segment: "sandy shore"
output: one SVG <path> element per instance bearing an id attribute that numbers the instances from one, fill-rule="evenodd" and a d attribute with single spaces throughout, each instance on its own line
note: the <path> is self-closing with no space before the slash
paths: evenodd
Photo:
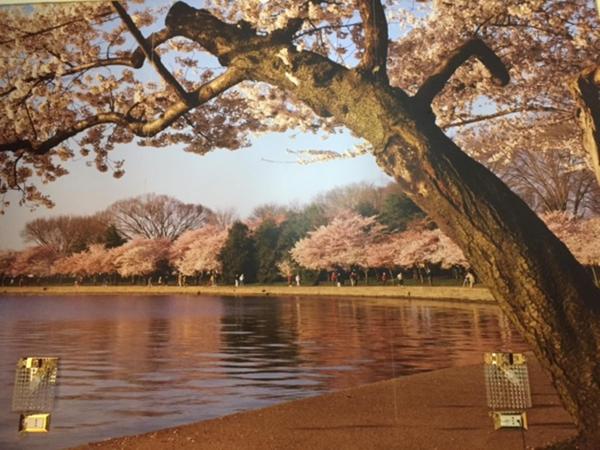
<path id="1" fill-rule="evenodd" d="M 293 286 L 252 285 L 243 287 L 223 286 L 190 286 L 184 287 L 166 286 L 54 286 L 0 287 L 0 294 L 15 295 L 176 295 L 181 294 L 185 295 L 260 296 L 306 296 L 404 298 L 452 300 L 483 302 L 495 302 L 489 290 L 483 287 L 467 288 L 452 286 L 362 286 L 353 287 L 347 286 L 342 287 L 326 286 Z"/>
<path id="2" fill-rule="evenodd" d="M 529 430 L 523 432 L 509 429 L 494 431 L 486 404 L 483 370 L 481 365 L 448 369 L 394 379 L 340 391 L 335 393 L 286 403 L 267 408 L 132 437 L 124 437 L 79 447 L 79 449 L 131 449 L 148 450 L 171 449 L 208 449 L 212 450 L 253 449 L 376 449 L 515 450 L 540 446 L 575 435 L 575 429 L 559 401 L 547 378 L 535 361 L 530 361 L 529 365 L 534 407 L 528 411 Z"/>

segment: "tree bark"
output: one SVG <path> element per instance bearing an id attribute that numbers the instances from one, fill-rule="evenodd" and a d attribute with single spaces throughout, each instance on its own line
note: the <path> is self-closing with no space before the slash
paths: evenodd
<path id="1" fill-rule="evenodd" d="M 592 168 L 600 185 L 600 66 L 593 66 L 585 69 L 570 83 L 569 88 L 578 106 L 578 117 L 582 134 L 582 143 L 590 159 Z"/>
<path id="2" fill-rule="evenodd" d="M 334 119 L 371 143 L 378 163 L 386 173 L 394 177 L 412 200 L 431 217 L 462 249 L 482 280 L 491 290 L 503 310 L 518 328 L 550 375 L 566 409 L 570 412 L 582 436 L 590 446 L 600 448 L 600 366 L 598 357 L 600 344 L 600 292 L 578 262 L 523 201 L 486 168 L 466 155 L 438 128 L 429 107 L 388 84 L 375 81 L 359 70 L 350 70 L 317 54 L 305 51 L 299 52 L 288 42 L 257 35 L 249 36 L 247 31 L 219 21 L 205 10 L 196 10 L 182 3 L 175 3 L 167 18 L 167 25 L 173 33 L 197 41 L 226 64 L 242 70 L 247 78 L 268 83 L 287 91 L 310 106 L 317 114 Z M 278 55 L 284 49 L 289 59 L 284 62 Z"/>

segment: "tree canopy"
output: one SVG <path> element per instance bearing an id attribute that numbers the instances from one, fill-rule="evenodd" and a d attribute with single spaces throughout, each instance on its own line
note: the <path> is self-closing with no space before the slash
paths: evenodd
<path id="1" fill-rule="evenodd" d="M 51 204 L 51 200 L 36 188 L 40 182 L 51 181 L 67 173 L 61 162 L 83 155 L 101 171 L 111 171 L 119 178 L 124 172 L 123 162 L 110 159 L 114 146 L 135 140 L 139 145 L 162 146 L 180 144 L 184 150 L 201 154 L 216 148 L 238 149 L 248 144 L 250 134 L 292 128 L 330 131 L 345 125 L 328 114 L 314 113 L 292 92 L 276 88 L 267 80 L 261 80 L 232 62 L 242 50 L 287 41 L 293 48 L 279 48 L 276 58 L 287 83 L 300 84 L 288 52 L 309 50 L 346 66 L 377 62 L 375 47 L 365 42 L 385 43 L 386 58 L 373 66 L 394 85 L 425 100 L 434 100 L 432 105 L 439 125 L 458 137 L 468 151 L 490 163 L 510 165 L 514 151 L 569 149 L 578 162 L 570 167 L 590 174 L 580 142 L 575 100 L 570 96 L 567 84 L 598 56 L 597 18 L 592 1 L 486 1 L 476 5 L 469 2 L 418 2 L 411 7 L 387 2 L 382 19 L 370 14 L 374 27 L 365 28 L 355 13 L 369 14 L 362 2 L 296 1 L 292 0 L 264 2 L 246 0 L 232 4 L 220 1 L 203 1 L 209 28 L 237 21 L 237 34 L 214 40 L 217 35 L 188 35 L 176 19 L 163 24 L 167 3 L 151 8 L 139 2 L 107 4 L 76 3 L 35 6 L 33 11 L 18 7 L 2 8 L 0 22 L 5 33 L 0 43 L 0 99 L 5 113 L 0 118 L 0 191 L 22 191 L 22 200 Z M 495 51 L 510 69 L 511 84 L 499 87 L 484 69 L 488 53 L 478 42 L 494 42 Z M 178 4 L 166 19 L 193 12 Z M 473 54 L 480 58 L 468 61 L 445 83 L 459 62 Z M 317 151 L 312 155 L 325 159 L 339 156 L 338 152 Z M 449 51 L 457 49 L 452 67 L 442 65 Z M 217 56 L 222 68 L 204 68 L 204 64 Z M 364 153 L 369 147 L 366 143 L 358 149 L 343 149 L 351 154 Z M 435 66 L 439 76 L 422 85 Z M 235 38 L 253 40 L 236 48 Z M 561 123 L 562 133 L 547 133 Z M 394 28 L 388 37 L 386 19 Z M 502 146 L 497 145 L 497 136 L 503 136 Z"/>

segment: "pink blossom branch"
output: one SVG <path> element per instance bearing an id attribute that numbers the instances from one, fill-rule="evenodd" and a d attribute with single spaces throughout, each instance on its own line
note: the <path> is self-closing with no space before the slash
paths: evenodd
<path id="1" fill-rule="evenodd" d="M 475 57 L 481 61 L 491 73 L 495 80 L 500 85 L 505 85 L 509 82 L 510 78 L 508 71 L 504 64 L 491 48 L 486 45 L 481 39 L 476 38 L 468 41 L 453 52 L 449 57 L 423 84 L 415 95 L 415 99 L 422 104 L 429 105 L 433 100 L 443 89 L 447 82 L 458 68 L 471 57 Z"/>
<path id="2" fill-rule="evenodd" d="M 46 28 L 32 32 L 25 31 L 21 30 L 24 34 L 18 37 L 20 39 L 25 39 L 30 38 L 56 30 L 66 26 L 72 25 L 76 23 L 89 20 L 80 16 L 79 18 L 72 20 Z M 97 15 L 92 18 L 97 19 L 109 16 L 113 14 L 111 10 Z M 0 45 L 6 44 L 14 42 L 18 38 L 14 38 L 0 41 Z"/>
<path id="3" fill-rule="evenodd" d="M 98 125 L 107 124 L 114 124 L 125 127 L 137 136 L 144 137 L 152 137 L 165 129 L 192 109 L 214 98 L 245 79 L 245 73 L 235 67 L 231 67 L 224 73 L 191 92 L 187 101 L 180 100 L 174 104 L 162 114 L 162 116 L 152 121 L 142 121 L 118 112 L 100 113 L 78 121 L 69 127 L 58 132 L 53 136 L 41 142 L 33 142 L 29 140 L 18 139 L 7 143 L 0 143 L 0 152 L 13 152 L 21 149 L 36 154 L 44 154 L 59 144 L 83 131 Z"/>
<path id="4" fill-rule="evenodd" d="M 31 77 L 23 79 L 24 82 L 39 82 L 52 80 L 60 76 L 65 76 L 74 75 L 91 69 L 112 66 L 126 66 L 137 69 L 142 67 L 146 57 L 144 52 L 139 46 L 136 50 L 126 55 L 119 57 L 100 59 L 84 64 L 72 67 L 67 70 L 62 71 L 60 75 L 56 72 L 52 72 L 36 77 Z M 169 28 L 165 28 L 150 35 L 148 39 L 150 46 L 154 49 L 170 39 L 174 37 Z M 0 93 L 0 97 L 4 97 L 14 91 L 16 87 L 12 86 Z"/>

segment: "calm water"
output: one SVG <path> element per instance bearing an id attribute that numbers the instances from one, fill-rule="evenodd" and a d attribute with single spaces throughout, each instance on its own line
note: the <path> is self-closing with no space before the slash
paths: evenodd
<path id="1" fill-rule="evenodd" d="M 143 432 L 246 410 L 411 373 L 480 362 L 484 351 L 507 349 L 519 351 L 527 348 L 496 307 L 419 301 L 367 300 L 308 298 L 258 298 L 105 296 L 98 297 L 0 297 L 0 448 L 60 448 L 116 436 Z M 52 416 L 51 433 L 21 436 L 17 432 L 18 414 L 10 411 L 15 364 L 18 358 L 27 355 L 60 357 L 58 396 Z"/>

